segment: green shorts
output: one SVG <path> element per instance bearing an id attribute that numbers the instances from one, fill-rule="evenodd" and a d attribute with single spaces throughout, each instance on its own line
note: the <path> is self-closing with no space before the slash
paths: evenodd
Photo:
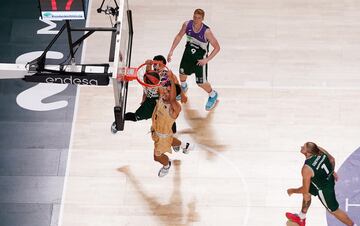
<path id="1" fill-rule="evenodd" d="M 145 100 L 136 111 L 135 114 L 136 119 L 137 121 L 141 120 L 145 120 L 151 118 L 155 107 L 156 105 L 156 100 L 159 98 L 155 97 L 157 98 L 146 98 Z"/>
<path id="2" fill-rule="evenodd" d="M 311 183 L 310 186 L 310 191 L 311 195 L 318 196 L 318 197 L 321 202 L 330 212 L 334 212 L 335 211 L 339 208 L 339 204 L 336 198 L 334 186 L 331 185 L 321 189 L 321 190 L 317 188 Z"/>
<path id="3" fill-rule="evenodd" d="M 204 59 L 206 56 L 206 51 L 200 48 L 200 47 L 196 48 L 195 46 L 191 46 L 191 44 L 187 44 L 180 64 L 180 68 L 179 73 L 185 75 L 190 75 L 194 73 L 195 73 L 196 79 L 196 83 L 198 84 L 202 84 L 207 82 L 207 72 L 208 68 L 207 64 L 202 66 L 198 66 L 197 64 L 199 59 Z"/>

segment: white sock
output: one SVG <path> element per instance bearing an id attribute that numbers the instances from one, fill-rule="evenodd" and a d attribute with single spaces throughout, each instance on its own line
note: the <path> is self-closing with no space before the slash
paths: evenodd
<path id="1" fill-rule="evenodd" d="M 171 166 L 170 165 L 169 162 L 166 166 L 163 167 L 167 169 Z"/>
<path id="2" fill-rule="evenodd" d="M 215 90 L 211 89 L 213 90 L 209 93 L 209 95 L 211 98 L 215 97 L 216 93 Z"/>
<path id="3" fill-rule="evenodd" d="M 187 84 L 186 81 L 185 82 L 181 82 L 181 86 L 184 87 L 186 87 Z"/>
<path id="4" fill-rule="evenodd" d="M 300 213 L 297 215 L 301 218 L 299 219 L 305 219 L 306 217 L 306 213 L 303 213 L 301 210 Z"/>

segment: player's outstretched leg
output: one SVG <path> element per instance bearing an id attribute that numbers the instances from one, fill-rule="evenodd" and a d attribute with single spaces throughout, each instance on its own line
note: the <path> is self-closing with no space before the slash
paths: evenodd
<path id="1" fill-rule="evenodd" d="M 187 77 L 187 75 L 180 74 L 180 83 L 181 89 L 184 94 L 188 91 L 188 86 L 186 81 Z M 180 101 L 181 99 L 181 95 L 178 95 L 176 98 L 176 100 Z"/>
<path id="2" fill-rule="evenodd" d="M 335 217 L 343 223 L 348 226 L 354 226 L 354 223 L 353 222 L 345 212 L 338 208 L 336 211 L 331 212 Z"/>
<path id="3" fill-rule="evenodd" d="M 136 114 L 132 112 L 127 112 L 125 115 L 124 120 L 131 121 L 137 121 Z"/>

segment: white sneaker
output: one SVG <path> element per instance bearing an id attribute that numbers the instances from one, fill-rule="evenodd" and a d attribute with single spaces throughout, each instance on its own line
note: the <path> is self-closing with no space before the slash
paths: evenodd
<path id="1" fill-rule="evenodd" d="M 194 144 L 191 144 L 187 142 L 186 145 L 186 147 L 184 148 L 182 148 L 184 154 L 188 154 L 190 151 L 194 149 Z"/>
<path id="2" fill-rule="evenodd" d="M 173 151 L 177 152 L 180 151 L 180 146 L 172 146 Z"/>
<path id="3" fill-rule="evenodd" d="M 168 174 L 169 170 L 171 167 L 171 161 L 169 161 L 169 166 L 167 168 L 164 166 L 159 170 L 158 175 L 159 177 L 163 177 Z"/>

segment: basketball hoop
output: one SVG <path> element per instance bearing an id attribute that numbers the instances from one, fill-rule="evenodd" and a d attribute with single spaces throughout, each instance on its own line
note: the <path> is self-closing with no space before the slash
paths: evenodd
<path id="1" fill-rule="evenodd" d="M 164 64 L 160 61 L 150 61 L 152 62 L 147 62 L 142 64 L 138 67 L 137 68 L 133 67 L 123 67 L 119 70 L 119 74 L 117 76 L 117 80 L 129 82 L 130 81 L 137 80 L 138 83 L 145 87 L 152 88 L 161 86 L 161 77 L 162 71 L 169 71 L 165 64 Z"/>

